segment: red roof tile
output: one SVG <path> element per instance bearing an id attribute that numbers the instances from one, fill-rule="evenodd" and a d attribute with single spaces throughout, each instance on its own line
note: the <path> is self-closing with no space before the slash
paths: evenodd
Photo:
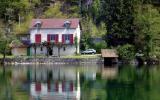
<path id="1" fill-rule="evenodd" d="M 30 28 L 34 28 L 35 25 L 37 21 L 40 21 L 42 23 L 41 28 L 64 28 L 64 22 L 66 21 L 70 21 L 71 23 L 70 28 L 77 28 L 79 23 L 79 19 L 78 18 L 75 18 L 71 19 L 34 19 L 32 20 Z"/>

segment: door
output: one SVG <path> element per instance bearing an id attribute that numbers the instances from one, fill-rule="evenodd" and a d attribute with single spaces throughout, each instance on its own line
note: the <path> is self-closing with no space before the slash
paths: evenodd
<path id="1" fill-rule="evenodd" d="M 27 50 L 27 56 L 28 56 L 32 55 L 30 53 L 30 47 L 28 47 Z"/>

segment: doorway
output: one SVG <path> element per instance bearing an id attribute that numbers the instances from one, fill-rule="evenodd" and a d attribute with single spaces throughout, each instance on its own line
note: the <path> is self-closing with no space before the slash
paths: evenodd
<path id="1" fill-rule="evenodd" d="M 48 50 L 49 56 L 52 56 L 53 54 L 53 48 L 49 47 Z"/>

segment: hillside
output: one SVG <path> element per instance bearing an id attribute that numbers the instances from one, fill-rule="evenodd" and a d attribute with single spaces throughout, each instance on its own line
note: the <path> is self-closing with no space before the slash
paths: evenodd
<path id="1" fill-rule="evenodd" d="M 103 0 L 17 0 L 10 0 L 6 1 L 1 1 L 0 6 L 0 25 L 2 31 L 8 29 L 10 33 L 15 34 L 23 34 L 28 33 L 30 21 L 34 18 L 79 18 L 81 23 L 82 33 L 83 33 L 81 41 L 82 43 L 81 49 L 85 49 L 88 48 L 93 47 L 93 45 L 90 41 L 90 37 L 102 37 L 105 41 L 99 44 L 94 44 L 94 48 L 100 48 L 98 49 L 109 47 L 114 48 L 128 44 L 133 45 L 136 52 L 140 50 L 144 52 L 146 56 L 152 54 L 160 55 L 159 38 L 160 31 L 159 29 L 160 23 L 159 2 L 154 2 L 156 1 L 151 2 L 148 0 L 144 1 L 134 0 L 129 0 L 131 1 L 125 0 L 121 1 L 117 0 L 111 2 Z"/>

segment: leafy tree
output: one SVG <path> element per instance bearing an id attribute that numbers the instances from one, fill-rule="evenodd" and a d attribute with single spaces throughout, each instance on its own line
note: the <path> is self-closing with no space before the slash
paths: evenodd
<path id="1" fill-rule="evenodd" d="M 1 32 L 0 35 L 0 54 L 3 54 L 3 58 L 1 64 L 4 64 L 6 56 L 6 55 L 10 50 L 10 45 L 11 41 L 15 38 L 14 37 L 13 35 L 6 35 L 6 33 Z"/>
<path id="2" fill-rule="evenodd" d="M 138 6 L 137 7 L 137 12 L 135 18 L 136 30 L 137 34 L 136 32 L 136 38 L 135 43 L 136 49 L 142 50 L 148 58 L 151 52 L 151 54 L 153 54 L 155 50 L 153 49 L 156 48 L 159 46 L 158 42 L 160 42 L 158 38 L 160 38 L 159 34 L 160 32 L 160 28 L 159 30 L 160 24 L 160 15 L 157 9 L 156 10 L 153 6 L 149 5 L 143 4 Z"/>
<path id="3" fill-rule="evenodd" d="M 77 52 L 78 48 L 78 44 L 79 46 L 78 41 L 77 35 L 75 38 L 74 36 L 74 44 L 76 48 L 76 54 L 79 54 Z"/>
<path id="4" fill-rule="evenodd" d="M 101 49 L 106 49 L 107 47 L 106 42 L 104 41 L 100 42 L 94 44 L 94 48 L 96 49 L 97 53 L 101 53 Z"/>
<path id="5" fill-rule="evenodd" d="M 104 8 L 102 12 L 104 13 L 103 15 L 105 19 L 104 20 L 107 26 L 106 29 L 107 27 L 106 41 L 107 41 L 109 46 L 116 46 L 126 44 L 126 43 L 133 44 L 134 36 L 135 35 L 134 28 L 134 0 L 117 0 L 111 1 L 113 0 L 108 0 L 103 2 L 103 6 Z"/>
<path id="6" fill-rule="evenodd" d="M 59 2 L 57 2 L 57 3 L 44 12 L 44 17 L 47 18 L 54 18 L 52 17 L 57 18 L 62 18 L 67 17 L 61 12 L 61 8 L 62 4 Z"/>
<path id="7" fill-rule="evenodd" d="M 133 45 L 127 44 L 125 45 L 119 46 L 117 49 L 118 53 L 120 57 L 120 58 L 128 60 L 132 60 L 135 56 L 135 50 Z"/>

